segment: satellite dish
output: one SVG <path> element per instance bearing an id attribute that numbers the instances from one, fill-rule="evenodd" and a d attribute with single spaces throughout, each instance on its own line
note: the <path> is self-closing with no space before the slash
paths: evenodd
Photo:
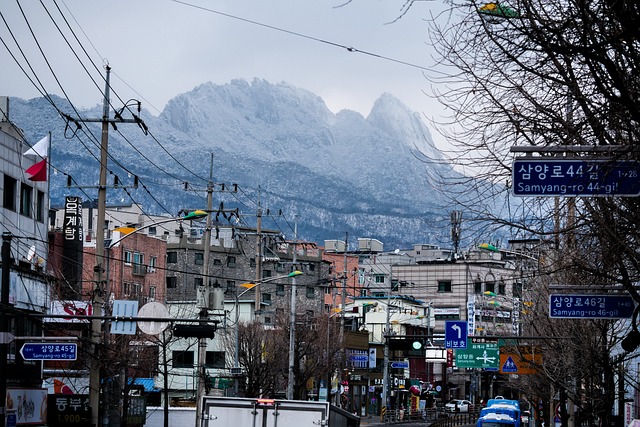
<path id="1" fill-rule="evenodd" d="M 399 248 L 396 248 L 394 251 L 395 254 L 398 254 L 400 252 Z"/>
<path id="2" fill-rule="evenodd" d="M 138 328 L 144 333 L 150 335 L 158 335 L 164 331 L 169 326 L 169 322 L 158 320 L 159 319 L 169 318 L 169 312 L 165 305 L 158 302 L 149 302 L 141 307 L 138 313 L 138 317 L 143 318 L 150 318 L 155 320 L 143 321 L 138 321 Z"/>

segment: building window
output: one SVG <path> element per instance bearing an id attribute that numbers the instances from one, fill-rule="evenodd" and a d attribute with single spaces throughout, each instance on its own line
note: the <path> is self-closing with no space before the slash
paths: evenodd
<path id="1" fill-rule="evenodd" d="M 228 256 L 227 259 L 227 267 L 235 267 L 236 265 L 236 257 L 234 256 Z"/>
<path id="2" fill-rule="evenodd" d="M 513 285 L 513 296 L 517 298 L 523 297 L 522 296 L 523 285 L 522 282 L 515 282 Z"/>
<path id="3" fill-rule="evenodd" d="M 276 295 L 279 296 L 284 296 L 285 294 L 285 288 L 283 284 L 276 284 Z"/>
<path id="4" fill-rule="evenodd" d="M 384 284 L 385 282 L 385 275 L 381 274 L 375 274 L 374 277 L 375 283 L 378 284 Z"/>
<path id="5" fill-rule="evenodd" d="M 213 265 L 216 266 L 220 266 L 222 265 L 222 261 L 220 259 L 216 258 L 214 259 L 213 260 Z"/>
<path id="6" fill-rule="evenodd" d="M 155 300 L 156 296 L 156 287 L 154 286 L 150 286 L 149 289 L 149 298 L 153 300 Z"/>
<path id="7" fill-rule="evenodd" d="M 157 227 L 155 226 L 150 226 L 148 230 L 148 235 L 153 236 L 155 236 L 157 233 Z"/>
<path id="8" fill-rule="evenodd" d="M 225 352 L 221 351 L 207 351 L 206 353 L 205 368 L 214 368 L 225 369 Z"/>
<path id="9" fill-rule="evenodd" d="M 177 277 L 172 276 L 168 276 L 167 278 L 166 276 L 166 288 L 169 289 L 177 288 Z"/>
<path id="10" fill-rule="evenodd" d="M 282 263 L 277 263 L 275 267 L 276 272 L 277 272 L 281 273 L 285 271 L 285 265 Z"/>
<path id="11" fill-rule="evenodd" d="M 438 292 L 452 292 L 452 285 L 451 281 L 438 281 Z"/>
<path id="12" fill-rule="evenodd" d="M 20 212 L 23 216 L 31 217 L 32 203 L 32 198 L 33 188 L 23 183 L 21 185 Z"/>
<path id="13" fill-rule="evenodd" d="M 266 304 L 271 304 L 272 300 L 271 295 L 270 293 L 262 293 L 262 301 Z"/>
<path id="14" fill-rule="evenodd" d="M 127 297 L 131 296 L 132 287 L 131 283 L 126 283 L 126 281 L 123 285 L 123 292 L 125 297 Z"/>
<path id="15" fill-rule="evenodd" d="M 201 277 L 194 277 L 193 281 L 194 285 L 194 289 L 198 289 L 198 287 L 203 286 L 203 278 Z"/>
<path id="16" fill-rule="evenodd" d="M 264 269 L 262 272 L 262 276 L 263 278 L 267 278 L 272 277 L 272 271 L 268 269 Z"/>
<path id="17" fill-rule="evenodd" d="M 194 365 L 194 351 L 172 351 L 172 366 L 175 368 L 192 368 Z"/>
<path id="18" fill-rule="evenodd" d="M 45 202 L 45 193 L 41 191 L 37 192 L 36 206 L 35 217 L 36 221 L 40 222 L 44 222 L 45 220 L 45 209 L 46 211 Z"/>
<path id="19" fill-rule="evenodd" d="M 203 265 L 204 263 L 204 253 L 202 252 L 195 252 L 194 255 L 194 264 L 197 265 Z"/>
<path id="20" fill-rule="evenodd" d="M 485 287 L 485 292 L 495 292 L 495 282 L 486 282 Z"/>
<path id="21" fill-rule="evenodd" d="M 249 264 L 250 268 L 255 268 L 256 266 L 256 262 L 255 258 L 250 258 L 249 260 Z"/>
<path id="22" fill-rule="evenodd" d="M 394 291 L 398 291 L 398 288 L 399 284 L 398 280 L 394 279 L 392 279 L 391 282 L 391 290 Z"/>
<path id="23" fill-rule="evenodd" d="M 477 278 L 474 282 L 474 293 L 479 294 L 483 293 L 482 292 L 482 281 L 478 279 Z"/>
<path id="24" fill-rule="evenodd" d="M 12 211 L 16 211 L 16 195 L 17 181 L 13 178 L 7 175 L 4 175 L 3 190 L 3 207 L 8 210 Z"/>
<path id="25" fill-rule="evenodd" d="M 307 286 L 306 289 L 306 297 L 309 298 L 314 298 L 315 296 L 314 288 L 310 286 Z"/>
<path id="26" fill-rule="evenodd" d="M 309 265 L 308 263 L 308 271 L 315 271 L 315 264 L 310 263 Z"/>
<path id="27" fill-rule="evenodd" d="M 173 251 L 169 251 L 171 252 L 167 252 L 167 263 L 177 263 L 177 252 Z"/>
<path id="28" fill-rule="evenodd" d="M 272 324 L 272 320 L 270 316 L 265 316 L 264 319 L 264 324 L 266 325 L 270 325 Z"/>
<path id="29" fill-rule="evenodd" d="M 124 254 L 124 263 L 127 265 L 131 265 L 132 263 L 132 252 L 130 251 L 125 251 Z"/>
<path id="30" fill-rule="evenodd" d="M 226 283 L 226 290 L 230 292 L 232 292 L 234 291 L 236 286 L 236 282 L 233 280 L 227 280 Z"/>
<path id="31" fill-rule="evenodd" d="M 136 253 L 133 254 L 133 263 L 137 265 L 143 265 L 144 263 L 144 254 L 136 252 Z"/>
<path id="32" fill-rule="evenodd" d="M 157 265 L 157 257 L 155 256 L 150 256 L 149 265 L 149 272 L 155 272 Z"/>

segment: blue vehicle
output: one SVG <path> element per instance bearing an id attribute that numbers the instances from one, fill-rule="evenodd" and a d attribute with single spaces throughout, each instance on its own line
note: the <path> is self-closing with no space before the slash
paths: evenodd
<path id="1" fill-rule="evenodd" d="M 490 399 L 487 403 L 488 406 L 482 409 L 480 413 L 480 416 L 475 427 L 507 427 L 505 426 L 521 427 L 521 414 L 519 402 L 515 400 L 503 399 Z"/>

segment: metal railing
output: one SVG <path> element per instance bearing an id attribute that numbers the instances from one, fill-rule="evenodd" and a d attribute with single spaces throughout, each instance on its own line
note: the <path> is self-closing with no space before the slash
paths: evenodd
<path id="1" fill-rule="evenodd" d="M 470 408 L 469 412 L 465 413 L 440 413 L 440 417 L 432 423 L 430 427 L 454 427 L 466 425 L 471 424 L 475 424 L 479 416 L 479 408 L 475 407 L 476 408 Z"/>

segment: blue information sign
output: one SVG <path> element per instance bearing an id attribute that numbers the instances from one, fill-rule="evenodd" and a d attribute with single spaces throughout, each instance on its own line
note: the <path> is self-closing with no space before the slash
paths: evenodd
<path id="1" fill-rule="evenodd" d="M 512 173 L 513 179 L 513 194 L 517 196 L 564 196 L 568 197 L 583 196 L 640 196 L 640 162 L 633 160 L 587 160 L 559 159 L 551 160 L 536 158 L 521 158 L 514 160 Z"/>
<path id="2" fill-rule="evenodd" d="M 605 295 L 583 294 L 574 295 L 566 294 L 550 294 L 549 315 L 550 318 L 593 319 L 601 319 L 599 318 L 614 319 L 631 318 L 635 307 L 635 304 L 631 296 L 617 295 Z"/>
<path id="3" fill-rule="evenodd" d="M 76 360 L 77 356 L 77 344 L 73 343 L 25 343 L 21 348 L 20 353 L 25 360 Z"/>
<path id="4" fill-rule="evenodd" d="M 391 364 L 391 368 L 396 369 L 409 369 L 409 362 L 407 361 L 392 361 Z"/>
<path id="5" fill-rule="evenodd" d="M 445 321 L 445 348 L 460 349 L 467 349 L 467 344 L 468 326 L 466 321 Z"/>

